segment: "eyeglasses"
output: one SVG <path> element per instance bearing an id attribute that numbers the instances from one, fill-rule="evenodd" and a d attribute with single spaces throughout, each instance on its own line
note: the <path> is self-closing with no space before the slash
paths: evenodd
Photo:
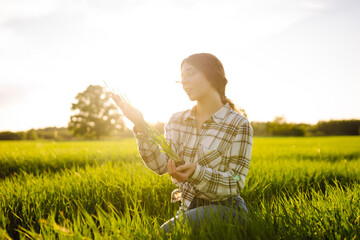
<path id="1" fill-rule="evenodd" d="M 188 79 L 186 78 L 190 77 L 195 74 L 195 70 L 193 69 L 191 69 L 186 71 L 182 74 L 182 78 Z M 184 81 L 182 80 L 180 81 L 175 81 L 175 83 L 181 83 Z"/>

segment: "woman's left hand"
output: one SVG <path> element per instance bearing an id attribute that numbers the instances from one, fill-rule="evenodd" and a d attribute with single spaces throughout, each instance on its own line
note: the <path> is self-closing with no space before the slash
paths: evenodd
<path id="1" fill-rule="evenodd" d="M 168 173 L 178 181 L 181 182 L 187 181 L 191 175 L 195 172 L 196 166 L 196 164 L 191 162 L 187 162 L 183 165 L 176 167 L 175 162 L 174 160 L 170 159 L 169 159 L 167 163 Z"/>
<path id="2" fill-rule="evenodd" d="M 112 98 L 121 109 L 123 113 L 136 127 L 136 128 L 140 130 L 145 128 L 146 126 L 145 119 L 144 121 L 143 115 L 139 110 L 133 107 L 123 100 L 119 95 L 112 93 L 111 92 L 111 96 Z"/>

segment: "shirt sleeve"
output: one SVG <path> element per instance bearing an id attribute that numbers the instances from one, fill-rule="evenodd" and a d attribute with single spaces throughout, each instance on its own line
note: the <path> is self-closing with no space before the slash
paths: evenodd
<path id="1" fill-rule="evenodd" d="M 150 138 L 145 134 L 141 132 L 137 132 L 135 125 L 132 130 L 133 133 L 136 138 L 139 153 L 144 163 L 149 169 L 153 171 L 159 175 L 162 175 L 168 172 L 167 166 L 166 164 L 169 158 L 167 154 L 161 151 L 161 147 L 153 143 Z M 164 135 L 167 142 L 171 144 L 172 148 L 174 145 L 172 140 L 171 129 L 171 118 L 168 123 L 165 124 L 164 129 Z"/>
<path id="2" fill-rule="evenodd" d="M 197 187 L 201 192 L 213 194 L 219 198 L 236 195 L 244 188 L 246 178 L 250 163 L 253 140 L 253 130 L 249 122 L 247 121 L 239 127 L 236 137 L 235 136 L 233 141 L 223 157 L 227 157 L 229 160 L 229 166 L 227 171 L 221 171 L 217 170 L 197 164 L 196 169 L 190 177 L 188 181 Z"/>

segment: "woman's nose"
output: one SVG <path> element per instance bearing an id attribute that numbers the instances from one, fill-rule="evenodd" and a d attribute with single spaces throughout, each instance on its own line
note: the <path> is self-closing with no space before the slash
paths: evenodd
<path id="1" fill-rule="evenodd" d="M 189 82 L 186 78 L 182 78 L 181 81 L 182 86 L 183 85 Z"/>

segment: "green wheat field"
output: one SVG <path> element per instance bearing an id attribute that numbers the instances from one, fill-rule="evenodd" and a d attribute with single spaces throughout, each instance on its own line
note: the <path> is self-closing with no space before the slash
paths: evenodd
<path id="1" fill-rule="evenodd" d="M 224 221 L 220 222 L 216 221 L 203 225 L 200 232 L 193 234 L 190 225 L 178 226 L 172 234 L 162 234 L 160 225 L 175 215 L 181 203 L 170 203 L 170 192 L 176 188 L 168 174 L 160 176 L 145 167 L 139 155 L 135 138 L 130 138 L 114 141 L 77 141 L 69 142 L 35 141 L 0 141 L 0 239 L 360 239 L 360 136 L 338 136 L 340 137 L 275 138 L 254 138 L 251 163 L 245 187 L 241 194 L 247 205 L 249 212 L 246 226 Z"/>

